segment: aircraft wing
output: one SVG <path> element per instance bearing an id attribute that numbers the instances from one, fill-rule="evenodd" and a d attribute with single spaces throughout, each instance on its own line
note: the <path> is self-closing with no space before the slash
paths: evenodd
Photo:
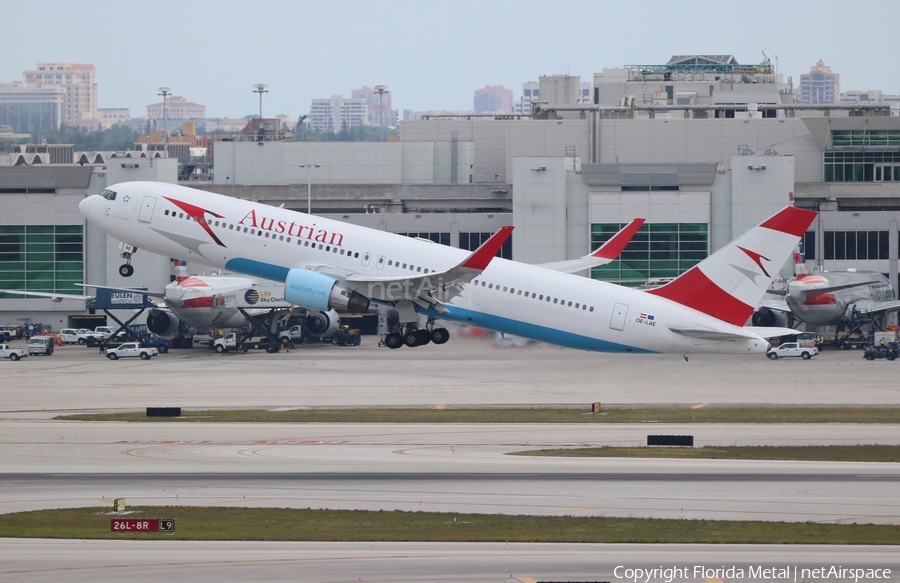
<path id="1" fill-rule="evenodd" d="M 539 264 L 540 267 L 567 273 L 574 273 L 609 263 L 615 260 L 646 220 L 642 218 L 637 218 L 632 221 L 592 253 L 577 259 Z"/>
<path id="2" fill-rule="evenodd" d="M 134 293 L 156 298 L 165 299 L 165 292 L 163 291 L 158 292 L 145 290 L 144 289 L 117 287 L 96 285 L 90 284 L 75 284 L 86 288 L 103 289 L 128 293 Z"/>
<path id="3" fill-rule="evenodd" d="M 385 291 L 384 297 L 372 297 L 373 301 L 388 299 L 392 301 L 411 300 L 421 305 L 436 306 L 441 310 L 440 304 L 459 294 L 461 285 L 471 281 L 485 270 L 512 232 L 513 226 L 504 226 L 456 266 L 441 272 L 433 272 L 406 277 L 394 275 L 382 276 L 350 272 L 327 265 L 294 265 L 310 270 L 328 274 L 343 280 L 369 297 L 373 288 Z"/>
<path id="4" fill-rule="evenodd" d="M 52 301 L 59 302 L 64 299 L 79 300 L 87 301 L 93 299 L 93 296 L 71 294 L 25 291 L 17 290 L 1 289 L 0 293 L 4 293 L 18 295 L 32 296 L 50 298 Z"/>
<path id="5" fill-rule="evenodd" d="M 790 308 L 781 295 L 781 297 L 767 293 L 760 303 L 758 307 L 767 308 L 771 310 L 786 312 L 791 312 Z"/>
<path id="6" fill-rule="evenodd" d="M 882 301 L 863 300 L 855 303 L 854 304 L 857 313 L 869 314 L 887 312 L 900 311 L 900 300 Z"/>

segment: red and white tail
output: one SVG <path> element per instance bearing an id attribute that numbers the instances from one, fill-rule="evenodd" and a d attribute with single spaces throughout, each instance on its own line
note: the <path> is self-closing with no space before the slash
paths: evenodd
<path id="1" fill-rule="evenodd" d="M 181 282 L 185 280 L 189 277 L 187 268 L 187 264 L 185 261 L 178 259 L 174 259 L 175 273 L 175 281 Z"/>
<path id="2" fill-rule="evenodd" d="M 646 292 L 663 297 L 738 326 L 743 326 L 756 308 L 780 269 L 791 259 L 799 241 L 815 217 L 815 212 L 794 207 L 786 207 L 666 285 Z"/>

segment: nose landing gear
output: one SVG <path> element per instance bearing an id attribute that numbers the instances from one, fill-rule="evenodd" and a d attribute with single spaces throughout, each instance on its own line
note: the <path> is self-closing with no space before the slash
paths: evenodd
<path id="1" fill-rule="evenodd" d="M 131 264 L 132 255 L 137 251 L 137 248 L 132 245 L 123 242 L 118 246 L 123 252 L 119 255 L 125 260 L 125 264 L 121 265 L 118 270 L 120 276 L 128 278 L 134 274 L 134 268 Z"/>

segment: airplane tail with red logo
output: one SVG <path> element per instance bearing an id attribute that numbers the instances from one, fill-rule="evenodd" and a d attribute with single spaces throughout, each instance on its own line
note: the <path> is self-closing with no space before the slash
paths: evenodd
<path id="1" fill-rule="evenodd" d="M 671 282 L 646 292 L 665 298 L 738 326 L 743 326 L 761 301 L 778 273 L 793 256 L 798 243 L 816 216 L 816 212 L 794 207 L 787 207 L 753 228 Z"/>

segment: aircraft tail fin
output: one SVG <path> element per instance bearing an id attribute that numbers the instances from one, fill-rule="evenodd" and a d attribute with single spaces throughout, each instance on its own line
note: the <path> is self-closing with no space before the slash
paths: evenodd
<path id="1" fill-rule="evenodd" d="M 172 259 L 175 267 L 175 281 L 180 282 L 186 280 L 189 276 L 187 268 L 187 262 L 179 259 Z"/>
<path id="2" fill-rule="evenodd" d="M 668 299 L 738 326 L 743 326 L 756 308 L 780 269 L 791 259 L 798 242 L 816 216 L 815 212 L 794 207 L 786 207 L 727 245 L 671 282 L 646 292 Z"/>

